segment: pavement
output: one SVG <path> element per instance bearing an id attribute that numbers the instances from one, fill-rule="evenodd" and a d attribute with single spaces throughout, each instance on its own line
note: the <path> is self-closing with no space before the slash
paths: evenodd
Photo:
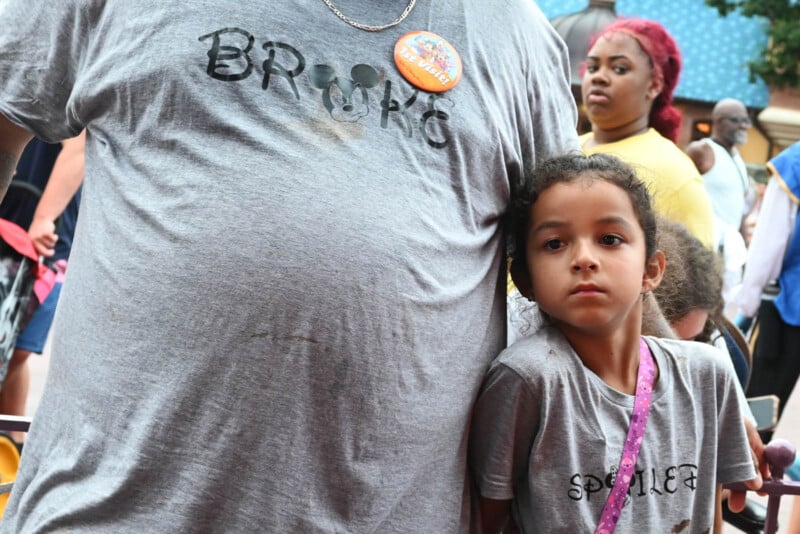
<path id="1" fill-rule="evenodd" d="M 49 342 L 41 356 L 33 355 L 29 358 L 31 369 L 31 384 L 27 406 L 27 415 L 34 416 L 40 398 L 47 373 L 50 357 L 50 345 Z M 790 398 L 782 419 L 776 429 L 774 437 L 786 439 L 800 447 L 800 387 L 798 387 Z M 792 497 L 783 497 L 779 512 L 779 534 L 789 533 L 787 528 L 791 506 Z M 723 534 L 742 534 L 739 530 L 726 523 L 723 528 Z M 752 497 L 766 504 L 767 498 L 756 495 Z"/>

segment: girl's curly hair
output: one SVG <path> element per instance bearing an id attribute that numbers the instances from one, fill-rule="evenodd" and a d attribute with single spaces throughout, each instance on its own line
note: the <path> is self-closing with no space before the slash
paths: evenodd
<path id="1" fill-rule="evenodd" d="M 723 282 L 721 262 L 716 254 L 705 246 L 687 230 L 683 224 L 658 216 L 657 224 L 659 228 L 658 241 L 658 248 L 664 252 L 666 259 L 666 267 L 661 283 L 653 292 L 665 318 L 670 324 L 674 324 L 694 309 L 702 309 L 709 312 L 709 319 L 703 332 L 696 340 L 708 342 L 722 315 L 723 306 L 722 291 Z"/>

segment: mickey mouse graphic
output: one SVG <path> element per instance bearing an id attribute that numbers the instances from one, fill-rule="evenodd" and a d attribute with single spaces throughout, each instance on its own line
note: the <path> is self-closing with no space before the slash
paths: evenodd
<path id="1" fill-rule="evenodd" d="M 356 122 L 369 113 L 367 89 L 377 86 L 379 82 L 378 72 L 371 65 L 359 64 L 352 67 L 349 78 L 339 77 L 331 66 L 323 64 L 317 64 L 312 66 L 308 74 L 312 86 L 323 91 L 322 96 L 324 106 L 334 120 L 341 122 Z"/>

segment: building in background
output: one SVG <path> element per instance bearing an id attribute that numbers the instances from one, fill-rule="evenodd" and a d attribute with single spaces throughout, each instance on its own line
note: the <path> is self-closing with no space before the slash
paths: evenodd
<path id="1" fill-rule="evenodd" d="M 744 17 L 735 12 L 722 18 L 716 9 L 705 4 L 703 0 L 535 0 L 565 40 L 570 50 L 573 89 L 577 103 L 581 105 L 579 69 L 591 35 L 619 16 L 636 16 L 655 20 L 664 25 L 677 41 L 683 57 L 683 66 L 680 80 L 675 92 L 675 104 L 684 112 L 684 122 L 678 144 L 683 147 L 692 140 L 710 135 L 711 108 L 719 100 L 729 97 L 737 98 L 747 106 L 753 121 L 747 144 L 740 147 L 744 160 L 754 163 L 763 163 L 784 147 L 800 138 L 800 92 L 791 90 L 772 91 L 760 78 L 751 83 L 747 62 L 761 55 L 767 43 L 766 20 Z M 588 129 L 588 122 L 583 119 L 578 129 Z"/>

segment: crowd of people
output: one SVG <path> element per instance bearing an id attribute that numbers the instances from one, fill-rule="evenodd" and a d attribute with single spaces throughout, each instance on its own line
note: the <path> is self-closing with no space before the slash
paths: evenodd
<path id="1" fill-rule="evenodd" d="M 39 196 L 31 199 L 9 198 L 0 206 L 0 216 L 27 230 L 36 251 L 56 274 L 54 286 L 34 310 L 16 338 L 14 351 L 9 361 L 4 363 L 7 367 L 0 391 L 0 414 L 22 416 L 26 414 L 28 394 L 31 380 L 28 359 L 31 354 L 43 354 L 65 276 L 78 213 L 81 186 L 84 174 L 84 153 L 85 135 L 81 134 L 60 143 L 48 143 L 35 139 L 28 143 L 19 160 L 14 177 L 15 182 L 31 185 Z M 20 448 L 26 434 L 14 430 L 11 435 Z"/>
<path id="2" fill-rule="evenodd" d="M 800 188 L 800 144 L 772 158 L 763 201 L 755 196 L 740 152 L 752 121 L 744 104 L 730 97 L 714 105 L 710 137 L 680 148 L 681 113 L 672 103 L 682 64 L 678 42 L 656 21 L 624 17 L 594 36 L 586 51 L 581 96 L 591 131 L 579 136 L 566 47 L 533 1 L 410 0 L 399 16 L 385 3 L 359 0 L 279 2 L 265 19 L 258 6 L 229 2 L 203 11 L 156 2 L 81 4 L 5 0 L 0 6 L 0 50 L 25 50 L 25 56 L 0 55 L 0 183 L 36 176 L 44 190 L 28 232 L 62 277 L 40 326 L 28 325 L 38 344 L 28 345 L 23 331 L 0 394 L 0 411 L 15 415 L 24 410 L 27 356 L 40 351 L 53 322 L 51 367 L 0 532 L 67 530 L 165 531 L 385 532 L 720 531 L 724 508 L 738 514 L 749 505 L 744 492 L 723 490 L 723 484 L 744 481 L 755 491 L 768 474 L 763 447 L 772 435 L 758 432 L 745 396 L 775 393 L 784 405 L 799 375 L 800 232 L 794 232 Z M 447 73 L 401 47 L 414 31 L 447 57 Z M 753 316 L 754 364 L 730 338 L 736 313 L 742 326 Z M 749 247 L 742 232 L 755 204 L 762 208 Z M 47 149 L 49 161 L 31 154 Z"/>

